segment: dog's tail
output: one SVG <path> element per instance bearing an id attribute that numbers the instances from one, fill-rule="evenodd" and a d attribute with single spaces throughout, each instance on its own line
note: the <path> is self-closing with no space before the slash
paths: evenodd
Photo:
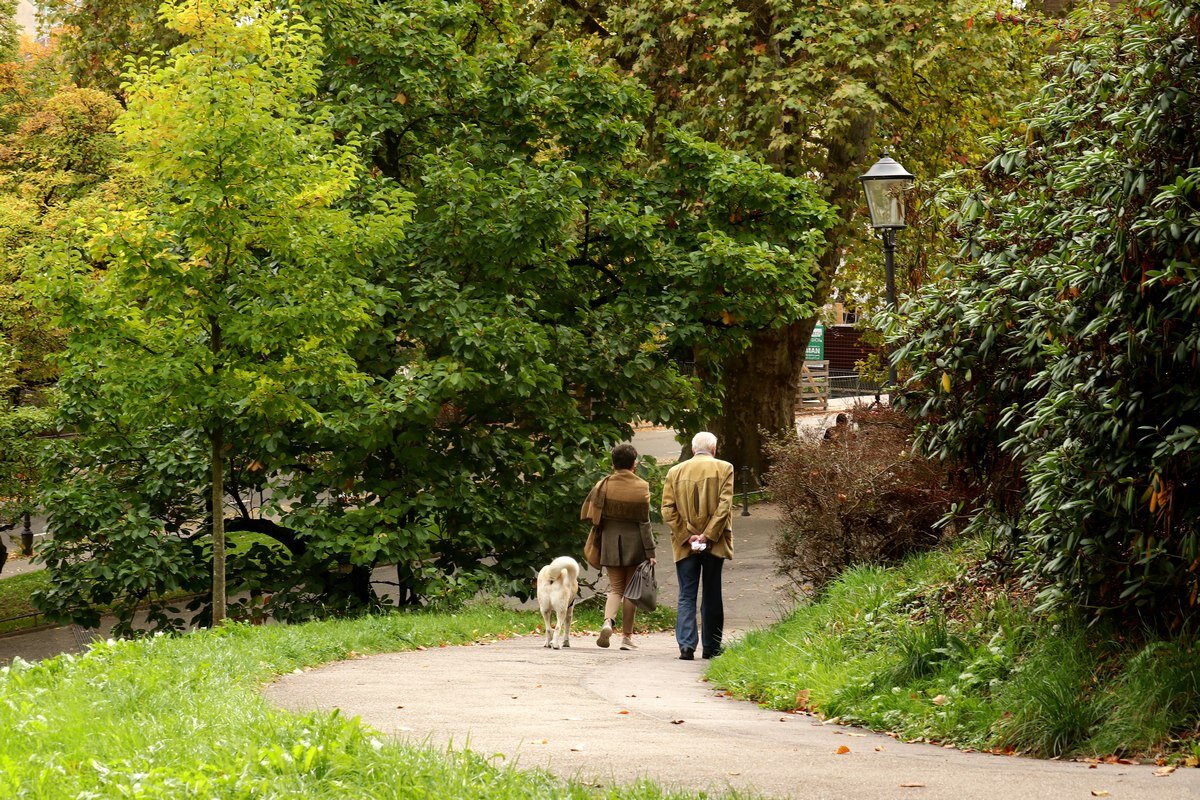
<path id="1" fill-rule="evenodd" d="M 557 582 L 572 579 L 577 579 L 580 570 L 579 565 L 574 559 L 568 556 L 560 556 L 550 563 L 550 573 L 554 576 L 553 580 Z"/>

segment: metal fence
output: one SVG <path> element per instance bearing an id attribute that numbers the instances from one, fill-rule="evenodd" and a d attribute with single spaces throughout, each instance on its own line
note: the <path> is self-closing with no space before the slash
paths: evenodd
<path id="1" fill-rule="evenodd" d="M 830 398 L 842 398 L 876 394 L 883 390 L 883 385 L 881 381 L 865 378 L 856 371 L 830 369 L 828 378 Z"/>

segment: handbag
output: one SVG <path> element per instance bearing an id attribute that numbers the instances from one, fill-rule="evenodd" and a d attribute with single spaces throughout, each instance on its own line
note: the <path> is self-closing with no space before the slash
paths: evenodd
<path id="1" fill-rule="evenodd" d="M 583 554 L 585 559 L 590 566 L 595 569 L 600 569 L 600 553 L 599 526 L 593 525 L 588 535 L 583 548 Z"/>
<path id="2" fill-rule="evenodd" d="M 654 611 L 657 606 L 657 585 L 654 566 L 648 559 L 639 565 L 627 582 L 624 593 L 624 598 L 630 600 L 636 608 L 646 611 Z"/>

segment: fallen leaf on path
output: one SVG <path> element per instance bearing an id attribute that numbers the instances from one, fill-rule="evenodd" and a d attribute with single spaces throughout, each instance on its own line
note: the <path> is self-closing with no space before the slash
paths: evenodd
<path id="1" fill-rule="evenodd" d="M 796 709 L 801 710 L 807 710 L 809 706 L 809 699 L 810 691 L 806 689 L 802 690 L 799 690 L 796 695 Z"/>
<path id="2" fill-rule="evenodd" d="M 617 712 L 620 715 L 628 715 L 630 712 L 627 710 L 621 710 Z"/>
<path id="3" fill-rule="evenodd" d="M 428 649 L 424 646 L 420 645 L 418 645 L 416 649 L 419 651 L 425 651 Z"/>
<path id="4" fill-rule="evenodd" d="M 926 784 L 914 782 L 907 782 L 905 783 L 900 783 L 899 786 L 901 788 L 924 788 Z"/>
<path id="5" fill-rule="evenodd" d="M 1096 797 L 1106 797 L 1110 795 L 1110 792 L 1106 790 L 1091 790 L 1090 795 Z"/>
<path id="6" fill-rule="evenodd" d="M 544 745 L 549 743 L 547 739 L 543 739 L 539 741 L 536 743 Z"/>
<path id="7" fill-rule="evenodd" d="M 1090 764 L 1088 768 L 1091 769 L 1098 769 L 1098 765 L 1093 763 L 1094 764 Z"/>
<path id="8" fill-rule="evenodd" d="M 841 755 L 843 754 L 847 754 L 851 752 L 850 748 L 844 745 L 841 745 L 836 749 L 835 754 Z"/>
<path id="9" fill-rule="evenodd" d="M 1184 765 L 1187 767 L 1192 768 L 1200 767 L 1200 757 L 1194 756 L 1188 756 L 1184 761 Z"/>
<path id="10" fill-rule="evenodd" d="M 397 705 L 396 708 L 398 709 L 402 709 L 406 707 L 403 705 Z"/>
<path id="11" fill-rule="evenodd" d="M 1171 774 L 1176 771 L 1176 766 L 1164 766 L 1154 771 L 1154 777 L 1165 777 Z"/>
<path id="12" fill-rule="evenodd" d="M 936 705 L 941 706 L 946 704 L 947 700 L 944 694 L 939 694 L 933 698 L 931 702 Z"/>
<path id="13" fill-rule="evenodd" d="M 732 772 L 727 773 L 731 776 L 738 776 L 742 773 L 740 772 L 736 771 Z"/>
<path id="14" fill-rule="evenodd" d="M 779 720 L 781 722 L 786 722 L 788 718 L 784 717 L 780 717 Z"/>
<path id="15" fill-rule="evenodd" d="M 584 748 L 583 747 L 582 745 L 578 745 L 580 746 L 571 747 L 570 750 L 572 752 L 582 752 Z"/>
<path id="16" fill-rule="evenodd" d="M 684 723 L 684 719 L 674 719 L 670 721 L 670 723 L 675 725 L 679 725 Z"/>
<path id="17" fill-rule="evenodd" d="M 876 745 L 874 749 L 876 752 L 880 752 L 884 750 L 884 748 L 882 745 Z"/>
<path id="18" fill-rule="evenodd" d="M 861 733 L 849 733 L 846 735 L 853 737 L 861 738 L 865 738 L 867 734 Z"/>

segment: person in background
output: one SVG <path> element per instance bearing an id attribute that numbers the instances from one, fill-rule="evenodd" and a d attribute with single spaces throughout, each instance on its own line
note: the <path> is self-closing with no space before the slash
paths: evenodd
<path id="1" fill-rule="evenodd" d="M 733 557 L 732 516 L 734 466 L 716 458 L 717 437 L 704 430 L 693 437 L 691 458 L 672 467 L 666 476 L 662 498 L 662 518 L 670 528 L 679 589 L 676 628 L 676 636 L 681 660 L 693 660 L 698 640 L 702 642 L 704 659 L 713 658 L 721 653 L 724 621 L 721 576 L 724 562 Z M 701 624 L 698 638 L 696 621 L 698 588 L 701 595 L 700 610 Z"/>
<path id="2" fill-rule="evenodd" d="M 837 440 L 844 437 L 850 430 L 848 414 L 842 413 L 838 413 L 835 419 L 835 425 L 825 430 L 824 437 L 825 440 Z"/>
<path id="3" fill-rule="evenodd" d="M 656 564 L 654 536 L 649 522 L 650 502 L 649 484 L 633 471 L 638 455 L 632 444 L 620 444 L 611 453 L 613 472 L 594 486 L 583 505 L 580 518 L 590 518 L 598 524 L 600 537 L 600 563 L 609 580 L 603 627 L 597 640 L 598 647 L 609 647 L 618 608 L 622 611 L 622 650 L 637 649 L 632 639 L 636 609 L 633 602 L 623 598 L 626 584 L 638 566 L 646 560 Z"/>

